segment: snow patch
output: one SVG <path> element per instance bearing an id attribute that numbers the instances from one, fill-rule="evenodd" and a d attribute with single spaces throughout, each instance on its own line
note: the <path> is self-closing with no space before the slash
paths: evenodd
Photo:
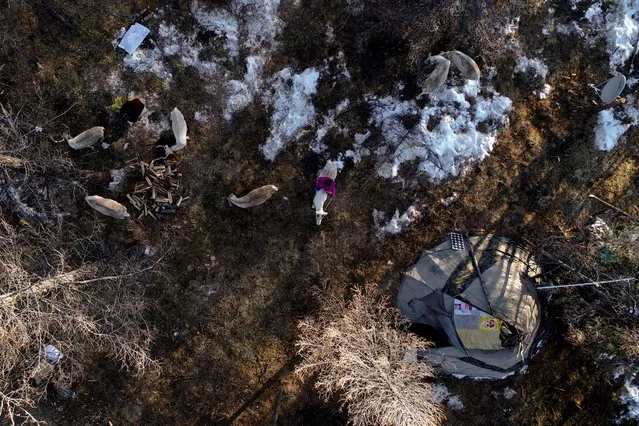
<path id="1" fill-rule="evenodd" d="M 280 0 L 265 0 L 257 2 L 253 0 L 234 0 L 225 8 L 209 9 L 198 1 L 194 0 L 191 4 L 191 12 L 199 27 L 205 31 L 210 31 L 219 37 L 224 37 L 224 48 L 232 58 L 238 57 L 244 48 L 250 54 L 266 54 L 276 48 L 275 38 L 281 30 L 282 23 L 277 14 Z M 164 81 L 169 81 L 173 78 L 166 63 L 167 57 L 178 55 L 185 66 L 192 66 L 205 76 L 212 76 L 218 73 L 217 61 L 221 61 L 226 58 L 213 58 L 209 60 L 199 60 L 203 46 L 197 39 L 197 34 L 183 34 L 172 24 L 159 23 L 157 45 L 151 49 L 138 49 L 131 55 L 127 55 L 124 60 L 125 66 L 137 72 L 152 72 Z"/>
<path id="2" fill-rule="evenodd" d="M 639 124 L 639 110 L 634 105 L 634 95 L 628 95 L 627 99 L 627 103 L 620 108 L 603 110 L 599 112 L 595 133 L 595 145 L 598 150 L 603 151 L 610 151 L 616 146 L 621 139 L 622 136 L 630 127 Z"/>
<path id="3" fill-rule="evenodd" d="M 333 82 L 333 87 L 342 78 L 343 78 L 349 81 L 351 80 L 351 76 L 349 72 L 346 64 L 345 55 L 343 51 L 339 51 L 335 56 L 332 56 L 324 60 L 324 71 L 330 75 Z"/>
<path id="4" fill-rule="evenodd" d="M 548 84 L 544 84 L 543 88 L 541 90 L 535 91 L 535 95 L 536 93 L 538 95 L 540 99 L 547 99 L 548 95 L 549 95 L 552 88 L 553 87 Z"/>
<path id="5" fill-rule="evenodd" d="M 163 132 L 170 129 L 170 124 L 168 118 L 168 114 L 155 114 L 159 101 L 157 95 L 149 95 L 135 94 L 131 93 L 128 97 L 137 97 L 145 104 L 145 108 L 138 121 L 131 126 L 127 133 L 127 137 L 131 140 L 157 140 Z M 153 121 L 150 116 L 154 117 Z"/>
<path id="6" fill-rule="evenodd" d="M 625 420 L 639 420 L 639 384 L 637 380 L 637 371 L 635 371 L 626 378 L 619 400 L 621 404 L 625 406 L 627 411 L 617 420 L 618 424 Z"/>
<path id="7" fill-rule="evenodd" d="M 411 206 L 400 216 L 399 210 L 396 210 L 392 218 L 386 222 L 386 215 L 382 212 L 375 210 L 373 212 L 373 217 L 375 225 L 377 229 L 377 236 L 381 238 L 388 234 L 393 235 L 397 235 L 407 230 L 413 222 L 420 218 L 421 214 L 415 206 Z"/>
<path id="8" fill-rule="evenodd" d="M 172 80 L 172 74 L 165 65 L 163 61 L 163 53 L 157 46 L 152 49 L 138 49 L 130 55 L 128 55 L 124 58 L 123 62 L 126 67 L 130 68 L 135 72 L 150 72 L 158 76 L 161 80 L 168 81 Z"/>
<path id="9" fill-rule="evenodd" d="M 193 66 L 201 73 L 208 76 L 214 75 L 217 71 L 217 66 L 214 62 L 208 61 L 203 61 L 199 59 L 200 52 L 203 48 L 201 44 L 195 39 L 195 35 L 184 35 L 173 25 L 168 25 L 164 23 L 160 23 L 158 30 L 158 45 L 150 49 L 139 49 L 124 58 L 124 65 L 136 72 L 150 72 L 156 75 L 161 79 L 168 82 L 172 80 L 172 75 L 164 61 L 169 57 L 175 55 L 179 56 L 182 63 L 186 66 Z"/>
<path id="10" fill-rule="evenodd" d="M 513 398 L 517 395 L 517 392 L 513 389 L 509 387 L 506 387 L 503 391 L 504 398 L 508 400 L 512 399 Z"/>
<path id="11" fill-rule="evenodd" d="M 241 110 L 251 103 L 257 93 L 261 90 L 262 84 L 262 74 L 264 63 L 264 58 L 260 56 L 250 56 L 246 58 L 246 72 L 242 81 L 232 80 L 228 82 L 228 90 L 229 94 L 223 116 L 226 121 L 230 121 L 235 113 Z"/>
<path id="12" fill-rule="evenodd" d="M 448 398 L 447 405 L 451 410 L 456 411 L 461 411 L 464 409 L 464 405 L 459 395 L 453 395 Z"/>
<path id="13" fill-rule="evenodd" d="M 201 73 L 207 76 L 213 76 L 217 71 L 217 65 L 213 62 L 200 60 L 199 55 L 203 47 L 196 39 L 194 35 L 185 35 L 179 32 L 177 28 L 173 25 L 165 25 L 163 23 L 159 25 L 158 33 L 160 41 L 163 46 L 162 50 L 165 56 L 171 56 L 176 55 L 180 57 L 181 61 L 184 66 L 193 66 Z"/>
<path id="14" fill-rule="evenodd" d="M 572 21 L 568 24 L 557 24 L 555 28 L 557 33 L 564 35 L 573 35 L 581 38 L 585 36 L 585 31 L 574 21 Z"/>
<path id="15" fill-rule="evenodd" d="M 120 191 L 126 175 L 126 172 L 124 168 L 109 171 L 110 172 L 112 181 L 109 184 L 109 189 L 112 191 Z"/>
<path id="16" fill-rule="evenodd" d="M 207 112 L 202 110 L 200 111 L 196 111 L 194 114 L 194 120 L 199 123 L 204 123 L 208 121 L 209 120 L 209 116 Z"/>
<path id="17" fill-rule="evenodd" d="M 191 6 L 191 11 L 192 15 L 200 26 L 207 30 L 211 31 L 220 37 L 224 37 L 226 42 L 225 45 L 230 55 L 234 57 L 239 55 L 239 24 L 237 19 L 229 10 L 223 9 L 219 9 L 210 11 L 205 9 L 198 0 L 194 0 Z"/>
<path id="18" fill-rule="evenodd" d="M 613 71 L 623 66 L 628 59 L 633 55 L 639 31 L 639 0 L 624 0 L 620 1 L 611 2 L 610 7 L 605 17 L 605 25 L 607 44 L 607 50 L 610 56 L 610 66 Z"/>
<path id="19" fill-rule="evenodd" d="M 208 30 L 226 38 L 226 47 L 230 55 L 235 57 L 239 55 L 241 47 L 248 49 L 250 53 L 255 53 L 259 50 L 274 50 L 276 46 L 275 38 L 281 31 L 282 23 L 277 14 L 280 0 L 235 0 L 226 8 L 210 10 L 201 5 L 199 1 L 195 0 L 192 4 L 191 11 L 198 24 Z"/>
<path id="20" fill-rule="evenodd" d="M 589 35 L 592 39 L 590 45 L 594 45 L 594 41 L 604 35 L 606 42 L 606 49 L 610 59 L 610 70 L 616 71 L 625 65 L 634 53 L 639 32 L 639 0 L 623 0 L 606 2 L 605 13 L 602 0 L 595 0 L 586 10 L 583 17 L 590 25 Z"/>
<path id="21" fill-rule="evenodd" d="M 366 131 L 368 132 L 361 134 L 357 132 L 354 136 L 354 143 L 351 149 L 347 150 L 343 153 L 338 154 L 338 159 L 343 159 L 348 158 L 352 159 L 353 163 L 356 164 L 362 160 L 364 156 L 370 155 L 370 151 L 366 148 L 363 147 L 364 142 L 371 136 L 371 131 Z"/>
<path id="22" fill-rule="evenodd" d="M 444 199 L 440 199 L 440 203 L 445 206 L 447 207 L 451 205 L 453 203 L 458 200 L 459 196 L 460 195 L 456 192 L 453 192 L 452 195 Z"/>
<path id="23" fill-rule="evenodd" d="M 618 366 L 613 372 L 613 377 L 616 381 L 618 379 L 625 374 L 626 370 L 626 367 L 622 365 L 620 366 Z"/>
<path id="24" fill-rule="evenodd" d="M 609 110 L 604 110 L 599 112 L 598 116 L 597 127 L 595 133 L 595 143 L 598 150 L 603 151 L 610 151 L 615 147 L 620 137 L 629 127 L 629 125 L 623 124 L 615 117 L 613 111 Z"/>
<path id="25" fill-rule="evenodd" d="M 325 39 L 327 44 L 332 44 L 335 40 L 335 36 L 334 29 L 332 26 L 328 25 L 327 28 L 325 35 Z"/>
<path id="26" fill-rule="evenodd" d="M 444 384 L 439 383 L 433 386 L 434 400 L 440 404 L 445 402 L 450 409 L 454 411 L 460 411 L 464 409 L 464 405 L 459 395 L 455 395 L 451 394 Z"/>
<path id="27" fill-rule="evenodd" d="M 323 116 L 322 123 L 317 130 L 314 138 L 310 145 L 312 150 L 316 153 L 320 153 L 326 149 L 326 145 L 322 142 L 324 137 L 334 128 L 337 126 L 335 122 L 336 117 L 344 111 L 349 104 L 349 99 L 344 99 L 333 109 L 329 110 L 327 114 Z"/>
<path id="28" fill-rule="evenodd" d="M 538 59 L 532 59 L 525 57 L 519 57 L 516 64 L 514 71 L 516 73 L 524 73 L 532 71 L 541 78 L 545 78 L 548 73 L 548 68 L 543 62 Z"/>
<path id="29" fill-rule="evenodd" d="M 308 68 L 299 74 L 295 74 L 287 67 L 278 72 L 272 79 L 270 89 L 263 95 L 262 103 L 272 109 L 271 122 L 271 134 L 264 144 L 260 148 L 267 161 L 273 161 L 281 150 L 285 148 L 292 140 L 299 138 L 303 129 L 309 125 L 315 119 L 315 111 L 311 97 L 316 91 L 320 72 L 313 68 Z"/>
<path id="30" fill-rule="evenodd" d="M 396 177 L 402 163 L 418 159 L 420 171 L 425 173 L 434 181 L 458 175 L 465 165 L 474 160 L 482 160 L 492 151 L 496 138 L 496 130 L 508 123 L 508 114 L 513 104 L 509 98 L 500 95 L 491 88 L 486 88 L 480 96 L 478 82 L 469 80 L 460 88 L 450 87 L 432 94 L 429 102 L 421 111 L 414 101 L 401 101 L 391 97 L 368 99 L 373 111 L 370 123 L 380 128 L 386 144 L 375 151 L 380 160 L 377 166 L 377 175 L 387 178 Z M 412 118 L 417 124 L 408 127 L 404 124 L 407 118 Z M 480 124 L 485 127 L 481 131 L 477 129 Z"/>

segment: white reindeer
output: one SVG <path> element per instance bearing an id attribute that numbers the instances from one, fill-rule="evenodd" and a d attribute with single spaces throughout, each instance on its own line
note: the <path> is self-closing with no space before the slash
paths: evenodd
<path id="1" fill-rule="evenodd" d="M 187 133 L 187 125 L 185 121 L 184 117 L 181 111 L 176 107 L 171 111 L 170 117 L 172 125 L 172 129 L 176 142 L 176 144 L 171 147 L 166 145 L 164 146 L 166 157 L 186 147 L 188 138 Z"/>
<path id="2" fill-rule="evenodd" d="M 318 177 L 315 189 L 316 191 L 313 203 L 313 208 L 315 209 L 316 221 L 317 225 L 321 225 L 323 219 L 328 213 L 324 209 L 324 204 L 330 194 L 332 198 L 335 194 L 335 181 L 337 173 L 337 163 L 329 160 L 320 173 Z"/>

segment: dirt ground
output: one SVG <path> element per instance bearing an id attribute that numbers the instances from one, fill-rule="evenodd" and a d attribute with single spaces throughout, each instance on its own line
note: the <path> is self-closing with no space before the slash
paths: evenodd
<path id="1" fill-rule="evenodd" d="M 598 108 L 588 83 L 605 80 L 608 61 L 603 49 L 590 49 L 581 41 L 538 37 L 546 9 L 522 8 L 519 34 L 532 50 L 540 49 L 551 72 L 547 81 L 553 88 L 547 100 L 522 89 L 511 76 L 515 58 L 494 52 L 482 37 L 469 38 L 487 25 L 485 20 L 472 27 L 462 16 L 447 22 L 444 2 L 370 1 L 362 15 L 350 14 L 346 2 L 281 1 L 280 14 L 286 25 L 280 37 L 281 46 L 266 67 L 274 72 L 291 63 L 297 70 L 320 65 L 323 59 L 343 49 L 352 80 L 332 86 L 321 82 L 314 103 L 319 114 L 329 109 L 346 94 L 356 100 L 363 93 L 387 94 L 397 79 L 406 81 L 406 97 L 415 95 L 414 57 L 430 52 L 456 48 L 472 54 L 481 67 L 496 67 L 495 89 L 514 101 L 509 125 L 500 132 L 493 154 L 458 178 L 435 185 L 409 168 L 400 171 L 405 183 L 373 177 L 374 159 L 368 158 L 355 166 L 347 163 L 339 178 L 339 191 L 322 226 L 315 226 L 311 204 L 316 173 L 326 160 L 350 145 L 345 136 L 330 134 L 327 153 L 321 157 L 308 149 L 309 134 L 282 152 L 274 162 L 266 162 L 257 148 L 269 136 L 268 112 L 257 101 L 236 115 L 230 123 L 221 119 L 223 94 L 204 90 L 209 83 L 191 67 L 174 64 L 174 82 L 167 88 L 153 75 L 124 71 L 126 90 L 154 91 L 167 114 L 176 104 L 188 118 L 204 105 L 215 111 L 209 122 L 189 123 L 190 146 L 177 156 L 190 200 L 186 211 L 168 221 L 139 220 L 139 225 L 149 242 L 165 255 L 146 292 L 153 304 L 148 319 L 157 332 L 153 356 L 161 362 L 161 371 L 134 378 L 107 359 L 96 360 L 86 381 L 76 384 L 77 399 L 55 408 L 42 404 L 37 410 L 52 424 L 228 424 L 245 425 L 270 424 L 291 425 L 346 425 L 347 415 L 337 402 L 322 403 L 310 383 L 301 383 L 292 372 L 296 364 L 295 343 L 297 322 L 317 309 L 312 289 L 328 287 L 343 291 L 366 282 L 375 282 L 394 295 L 401 270 L 412 263 L 423 249 L 439 243 L 451 229 L 471 234 L 493 232 L 535 244 L 583 225 L 605 209 L 587 198 L 591 192 L 629 211 L 636 211 L 638 149 L 636 130 L 631 130 L 625 143 L 609 154 L 595 151 L 592 132 Z M 9 1 L 1 5 L 0 102 L 22 112 L 26 126 L 43 125 L 42 146 L 52 150 L 64 148 L 47 141 L 69 129 L 73 134 L 90 125 L 108 125 L 107 107 L 125 93 L 112 93 L 98 85 L 125 56 L 110 45 L 120 27 L 129 25 L 146 10 L 162 9 L 179 27 L 190 25 L 188 1 L 80 2 L 37 0 L 31 2 Z M 460 412 L 447 410 L 449 425 L 489 425 L 608 424 L 618 410 L 616 402 L 619 385 L 610 378 L 611 366 L 590 358 L 585 349 L 571 346 L 563 339 L 561 322 L 557 320 L 548 342 L 527 373 L 498 382 L 478 382 L 441 377 L 451 393 L 459 394 L 466 407 Z M 71 155 L 79 168 L 106 172 L 136 157 L 147 161 L 153 158 L 153 143 L 131 143 L 128 151 L 113 149 Z M 425 206 L 419 221 L 405 234 L 380 240 L 375 233 L 372 210 L 402 211 L 415 202 Z M 281 189 L 268 203 L 248 211 L 230 207 L 225 197 L 252 189 L 257 184 L 274 183 Z M 364 102 L 354 102 L 342 117 L 354 132 L 365 130 L 370 113 Z M 503 18 L 516 10 L 510 2 L 496 2 L 491 12 Z M 438 9 L 442 22 L 430 27 L 418 15 Z M 130 230 L 107 222 L 115 239 L 131 240 Z M 334 25 L 337 47 L 323 44 L 326 24 Z M 494 395 L 509 386 L 518 394 L 510 401 Z M 439 201 L 457 192 L 459 199 L 447 207 Z M 468 16 L 482 10 L 473 2 L 468 3 Z M 104 186 L 89 182 L 91 190 L 104 191 Z"/>

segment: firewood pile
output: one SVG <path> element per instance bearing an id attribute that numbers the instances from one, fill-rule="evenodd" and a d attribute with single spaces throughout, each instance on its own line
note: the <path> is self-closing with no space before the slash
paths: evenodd
<path id="1" fill-rule="evenodd" d="M 189 198 L 180 195 L 181 190 L 180 179 L 182 175 L 178 171 L 176 163 L 166 161 L 164 164 L 155 164 L 153 160 L 149 163 L 141 161 L 128 167 L 133 168 L 138 168 L 141 174 L 142 180 L 138 181 L 135 185 L 132 192 L 127 194 L 126 196 L 131 204 L 139 213 L 137 217 L 139 219 L 147 215 L 157 219 L 168 219 L 180 209 Z"/>

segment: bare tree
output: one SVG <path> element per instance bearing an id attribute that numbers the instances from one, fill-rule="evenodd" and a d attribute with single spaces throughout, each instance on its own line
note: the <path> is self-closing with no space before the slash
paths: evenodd
<path id="1" fill-rule="evenodd" d="M 342 295 L 326 294 L 320 296 L 322 307 L 317 319 L 307 319 L 299 323 L 298 351 L 303 360 L 296 371 L 302 378 L 317 374 L 315 386 L 326 399 L 331 395 L 338 395 L 343 403 L 347 404 L 350 420 L 355 425 L 425 425 L 438 425 L 444 420 L 443 408 L 436 400 L 433 385 L 427 381 L 435 375 L 432 367 L 424 362 L 410 361 L 405 353 L 429 347 L 431 343 L 406 331 L 407 322 L 401 316 L 398 310 L 390 306 L 388 298 L 381 295 L 375 286 L 369 286 L 364 291 L 356 289 L 351 301 L 346 301 Z"/>

